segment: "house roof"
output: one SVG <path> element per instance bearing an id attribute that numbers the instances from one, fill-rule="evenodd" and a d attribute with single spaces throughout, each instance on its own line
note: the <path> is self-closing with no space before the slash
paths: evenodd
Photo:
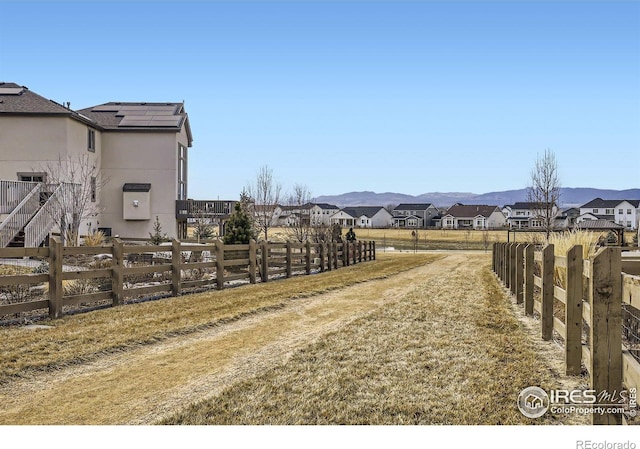
<path id="1" fill-rule="evenodd" d="M 183 103 L 158 103 L 136 102 L 111 102 L 79 110 L 79 112 L 95 121 L 106 131 L 164 131 L 179 132 L 185 125 L 190 147 L 192 142 L 192 137 L 187 113 L 185 112 Z"/>
<path id="2" fill-rule="evenodd" d="M 347 207 L 340 210 L 355 218 L 356 217 L 365 216 L 369 218 L 373 217 L 376 214 L 382 209 L 384 210 L 384 208 L 380 206 L 360 206 L 356 207 Z"/>
<path id="3" fill-rule="evenodd" d="M 638 208 L 640 204 L 640 200 L 623 200 L 625 199 L 604 200 L 600 198 L 597 198 L 581 206 L 581 208 L 614 208 L 621 203 L 625 201 L 629 203 L 636 208 Z"/>
<path id="4" fill-rule="evenodd" d="M 592 229 L 605 230 L 609 229 L 613 230 L 618 229 L 624 229 L 624 226 L 609 220 L 603 219 L 596 220 L 586 220 L 576 224 L 575 227 L 578 229 Z"/>
<path id="5" fill-rule="evenodd" d="M 413 219 L 422 220 L 422 217 L 420 217 L 416 215 L 395 215 L 391 218 L 393 218 L 393 220 L 400 220 Z"/>
<path id="6" fill-rule="evenodd" d="M 537 203 L 533 202 L 517 202 L 512 205 L 506 205 L 503 207 L 508 207 L 512 209 L 531 210 L 536 208 L 537 207 Z"/>
<path id="7" fill-rule="evenodd" d="M 487 205 L 467 205 L 457 204 L 448 209 L 447 214 L 454 217 L 465 218 L 472 218 L 480 215 L 486 217 L 488 217 L 497 210 L 501 210 L 497 206 Z"/>
<path id="8" fill-rule="evenodd" d="M 113 102 L 75 111 L 56 102 L 45 98 L 31 91 L 26 87 L 10 82 L 0 82 L 0 115 L 30 115 L 70 117 L 102 131 L 116 130 L 120 131 L 145 130 L 178 132 L 184 125 L 188 138 L 188 147 L 192 144 L 192 136 L 187 114 L 184 109 L 184 103 L 119 103 Z"/>
<path id="9" fill-rule="evenodd" d="M 94 127 L 99 128 L 98 124 L 89 118 L 79 113 L 52 100 L 49 100 L 23 86 L 10 82 L 0 82 L 0 115 L 28 115 L 69 117 L 77 120 Z"/>
<path id="10" fill-rule="evenodd" d="M 402 203 L 395 207 L 394 210 L 425 210 L 429 208 L 429 207 L 433 207 L 433 203 Z"/>
<path id="11" fill-rule="evenodd" d="M 311 205 L 311 207 L 316 206 L 324 210 L 329 209 L 333 209 L 337 210 L 339 209 L 338 206 L 326 203 L 310 203 Z"/>

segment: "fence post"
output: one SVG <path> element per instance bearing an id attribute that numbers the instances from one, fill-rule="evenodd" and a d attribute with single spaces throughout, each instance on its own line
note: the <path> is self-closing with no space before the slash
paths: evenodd
<path id="1" fill-rule="evenodd" d="M 306 257 L 305 261 L 306 265 L 305 270 L 307 275 L 311 274 L 311 242 L 307 240 L 306 245 Z"/>
<path id="2" fill-rule="evenodd" d="M 333 242 L 333 257 L 334 269 L 338 269 L 338 244 L 337 242 Z"/>
<path id="3" fill-rule="evenodd" d="M 503 284 L 507 285 L 507 248 L 508 243 L 500 243 L 500 278 Z"/>
<path id="4" fill-rule="evenodd" d="M 528 244 L 525 250 L 524 261 L 525 265 L 524 284 L 525 282 L 524 293 L 524 305 L 525 315 L 532 316 L 534 311 L 534 256 L 535 246 L 532 244 Z"/>
<path id="5" fill-rule="evenodd" d="M 291 242 L 287 242 L 286 245 L 286 278 L 290 278 L 292 274 L 292 253 Z"/>
<path id="6" fill-rule="evenodd" d="M 358 262 L 362 262 L 363 256 L 362 258 L 363 246 L 363 242 L 359 240 L 358 243 Z"/>
<path id="7" fill-rule="evenodd" d="M 527 246 L 523 243 L 516 244 L 516 254 L 515 259 L 516 259 L 515 282 L 515 288 L 516 304 L 522 304 L 524 299 L 523 297 L 524 283 L 524 247 Z"/>
<path id="8" fill-rule="evenodd" d="M 217 288 L 221 291 L 224 287 L 224 256 L 225 250 L 223 241 L 219 241 L 215 243 L 216 247 L 216 278 Z"/>
<path id="9" fill-rule="evenodd" d="M 542 252 L 543 259 L 542 264 L 542 277 L 541 314 L 542 339 L 547 341 L 552 339 L 553 325 L 554 282 L 554 245 L 548 243 L 544 248 Z"/>
<path id="10" fill-rule="evenodd" d="M 374 261 L 376 258 L 376 244 L 375 240 L 373 241 L 372 242 L 373 258 Z"/>
<path id="11" fill-rule="evenodd" d="M 320 263 L 320 272 L 324 272 L 325 270 L 326 264 L 325 266 L 326 248 L 325 243 L 319 243 L 318 246 L 319 255 Z"/>
<path id="12" fill-rule="evenodd" d="M 352 242 L 350 245 L 352 246 L 352 254 L 353 264 L 355 265 L 357 262 L 357 244 L 356 242 Z"/>
<path id="13" fill-rule="evenodd" d="M 581 344 L 582 324 L 582 306 L 583 284 L 583 270 L 582 245 L 575 245 L 567 253 L 567 273 L 566 293 L 565 316 L 565 326 L 566 330 L 565 341 L 565 362 L 567 375 L 579 375 L 581 371 L 582 343 Z"/>
<path id="14" fill-rule="evenodd" d="M 256 283 L 256 277 L 257 255 L 257 245 L 255 240 L 251 239 L 249 243 L 249 276 L 251 285 Z"/>
<path id="15" fill-rule="evenodd" d="M 518 243 L 513 242 L 510 253 L 510 289 L 513 295 L 516 296 L 516 289 L 517 281 L 516 277 L 517 271 L 517 251 Z"/>
<path id="16" fill-rule="evenodd" d="M 172 239 L 172 293 L 175 297 L 181 293 L 181 264 L 182 262 L 180 246 L 180 241 L 176 239 Z"/>
<path id="17" fill-rule="evenodd" d="M 495 241 L 492 245 L 492 270 L 495 274 L 496 270 L 496 245 Z"/>
<path id="18" fill-rule="evenodd" d="M 124 266 L 124 259 L 123 242 L 118 238 L 114 238 L 112 242 L 112 305 L 121 305 L 124 300 L 124 276 L 123 272 Z"/>
<path id="19" fill-rule="evenodd" d="M 505 264 L 504 273 L 505 271 L 504 283 L 507 288 L 510 288 L 510 252 L 512 244 L 513 243 L 507 243 L 505 249 Z"/>
<path id="20" fill-rule="evenodd" d="M 331 271 L 333 267 L 333 254 L 332 247 L 333 249 L 333 244 L 334 243 L 330 242 L 327 245 L 327 267 L 328 271 Z"/>
<path id="21" fill-rule="evenodd" d="M 350 256 L 349 251 L 350 247 L 349 242 L 343 242 L 343 266 L 348 266 L 350 263 Z"/>
<path id="22" fill-rule="evenodd" d="M 50 318 L 58 318 L 62 316 L 62 309 L 63 289 L 62 282 L 63 260 L 63 247 L 62 242 L 59 237 L 55 236 L 51 238 L 51 241 L 49 251 L 49 314 Z"/>
<path id="23" fill-rule="evenodd" d="M 591 367 L 590 371 L 591 383 L 591 389 L 595 390 L 597 396 L 604 392 L 614 396 L 621 391 L 622 370 L 621 337 L 621 252 L 619 248 L 602 248 L 592 260 L 590 272 L 591 322 L 589 338 L 590 343 Z M 622 414 L 601 414 L 593 413 L 592 418 L 592 424 L 622 424 Z M 610 403 L 606 400 L 599 400 L 598 403 Z M 614 401 L 618 398 L 609 398 Z"/>
<path id="24" fill-rule="evenodd" d="M 268 262 L 269 254 L 269 247 L 267 241 L 263 241 L 261 245 L 261 252 L 262 256 L 261 261 L 261 282 L 268 282 L 268 278 L 269 260 Z"/>

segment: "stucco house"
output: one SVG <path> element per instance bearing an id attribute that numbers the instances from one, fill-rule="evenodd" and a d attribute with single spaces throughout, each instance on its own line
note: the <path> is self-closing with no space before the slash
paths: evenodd
<path id="1" fill-rule="evenodd" d="M 435 226 L 435 220 L 440 217 L 439 211 L 437 207 L 430 203 L 401 203 L 393 209 L 393 223 L 395 227 L 418 227 L 425 228 Z M 409 218 L 413 216 L 414 218 Z M 404 219 L 403 217 L 408 217 Z"/>
<path id="2" fill-rule="evenodd" d="M 464 205 L 458 203 L 447 210 L 447 213 L 442 217 L 441 224 L 442 228 L 447 229 L 492 229 L 504 227 L 506 223 L 506 217 L 498 206 L 488 205 Z"/>
<path id="3" fill-rule="evenodd" d="M 377 228 L 386 228 L 390 226 L 392 221 L 392 216 L 384 207 L 378 206 L 359 206 L 357 207 L 348 207 L 343 209 L 331 216 L 330 220 L 331 224 L 338 224 L 342 227 Z"/>
<path id="4" fill-rule="evenodd" d="M 339 207 L 335 205 L 326 203 L 310 203 L 313 205 L 310 209 L 310 219 L 313 226 L 320 226 L 318 225 L 329 226 L 331 223 L 331 217 L 335 214 L 340 211 Z"/>
<path id="5" fill-rule="evenodd" d="M 623 226 L 627 229 L 635 230 L 639 228 L 640 218 L 640 200 L 605 200 L 597 198 L 579 207 L 580 209 L 580 215 L 576 218 L 575 222 L 580 223 L 586 220 L 607 220 Z"/>
<path id="6" fill-rule="evenodd" d="M 517 202 L 512 205 L 505 205 L 502 209 L 503 214 L 505 215 L 508 226 L 512 228 L 523 229 L 533 228 L 534 229 L 539 229 L 543 227 L 544 219 L 540 217 L 540 212 L 538 209 L 537 203 L 531 202 Z M 554 205 L 551 212 L 554 218 L 558 216 L 559 209 Z"/>
<path id="7" fill-rule="evenodd" d="M 29 183 L 41 183 L 49 189 L 45 165 L 61 160 L 73 164 L 86 162 L 94 167 L 104 181 L 93 186 L 91 201 L 97 205 L 99 212 L 84 220 L 80 230 L 82 234 L 102 229 L 108 235 L 139 238 L 148 237 L 157 215 L 164 233 L 172 237 L 186 237 L 186 217 L 178 217 L 178 201 L 187 200 L 188 190 L 188 151 L 193 141 L 188 116 L 182 103 L 111 102 L 77 110 L 70 109 L 70 104 L 59 104 L 15 83 L 0 82 L 0 213 L 0 227 L 13 207 L 7 201 L 18 182 Z M 32 184 L 21 184 L 24 191 Z"/>

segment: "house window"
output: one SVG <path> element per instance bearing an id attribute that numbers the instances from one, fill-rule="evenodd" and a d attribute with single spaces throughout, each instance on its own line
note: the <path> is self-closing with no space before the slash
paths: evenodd
<path id="1" fill-rule="evenodd" d="M 605 209 L 605 215 L 613 215 L 614 213 L 614 209 Z"/>
<path id="2" fill-rule="evenodd" d="M 623 209 L 619 209 L 618 212 L 619 214 L 623 214 Z"/>
<path id="3" fill-rule="evenodd" d="M 631 214 L 631 209 L 627 209 L 627 214 Z"/>
<path id="4" fill-rule="evenodd" d="M 596 214 L 600 213 L 599 212 L 599 209 L 593 209 L 593 213 Z"/>
<path id="5" fill-rule="evenodd" d="M 19 182 L 20 181 L 29 182 L 44 182 L 46 178 L 46 174 L 44 173 L 17 173 Z"/>
<path id="6" fill-rule="evenodd" d="M 95 131 L 92 129 L 88 129 L 87 138 L 87 147 L 88 151 L 93 152 L 95 152 Z"/>
<path id="7" fill-rule="evenodd" d="M 187 200 L 187 148 L 179 143 L 178 150 L 178 200 Z"/>
<path id="8" fill-rule="evenodd" d="M 96 182 L 96 177 L 91 177 L 90 182 L 90 187 L 91 191 L 90 194 L 91 198 L 91 202 L 96 202 L 97 191 Z"/>

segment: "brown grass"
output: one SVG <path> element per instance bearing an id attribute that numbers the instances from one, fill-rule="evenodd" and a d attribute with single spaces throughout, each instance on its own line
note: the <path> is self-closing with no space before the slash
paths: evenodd
<path id="1" fill-rule="evenodd" d="M 486 255 L 470 255 L 467 262 L 451 268 L 446 275 L 415 282 L 409 292 L 386 302 L 383 307 L 320 339 L 314 344 L 297 352 L 288 362 L 225 390 L 222 394 L 194 404 L 182 412 L 164 420 L 163 424 L 494 424 L 547 424 L 559 421 L 551 415 L 534 421 L 522 416 L 516 406 L 517 396 L 524 387 L 535 385 L 550 388 L 551 376 L 512 311 L 509 301 L 488 269 Z"/>
<path id="2" fill-rule="evenodd" d="M 412 254 L 402 256 L 380 255 L 377 261 L 363 263 L 321 274 L 241 287 L 233 289 L 181 296 L 162 300 L 101 310 L 40 323 L 54 328 L 39 330 L 30 330 L 14 327 L 0 329 L 0 383 L 34 370 L 51 369 L 95 359 L 102 354 L 129 349 L 167 339 L 172 336 L 188 334 L 267 310 L 279 308 L 292 299 L 312 296 L 369 280 L 383 278 L 421 265 L 438 257 L 433 255 Z"/>

